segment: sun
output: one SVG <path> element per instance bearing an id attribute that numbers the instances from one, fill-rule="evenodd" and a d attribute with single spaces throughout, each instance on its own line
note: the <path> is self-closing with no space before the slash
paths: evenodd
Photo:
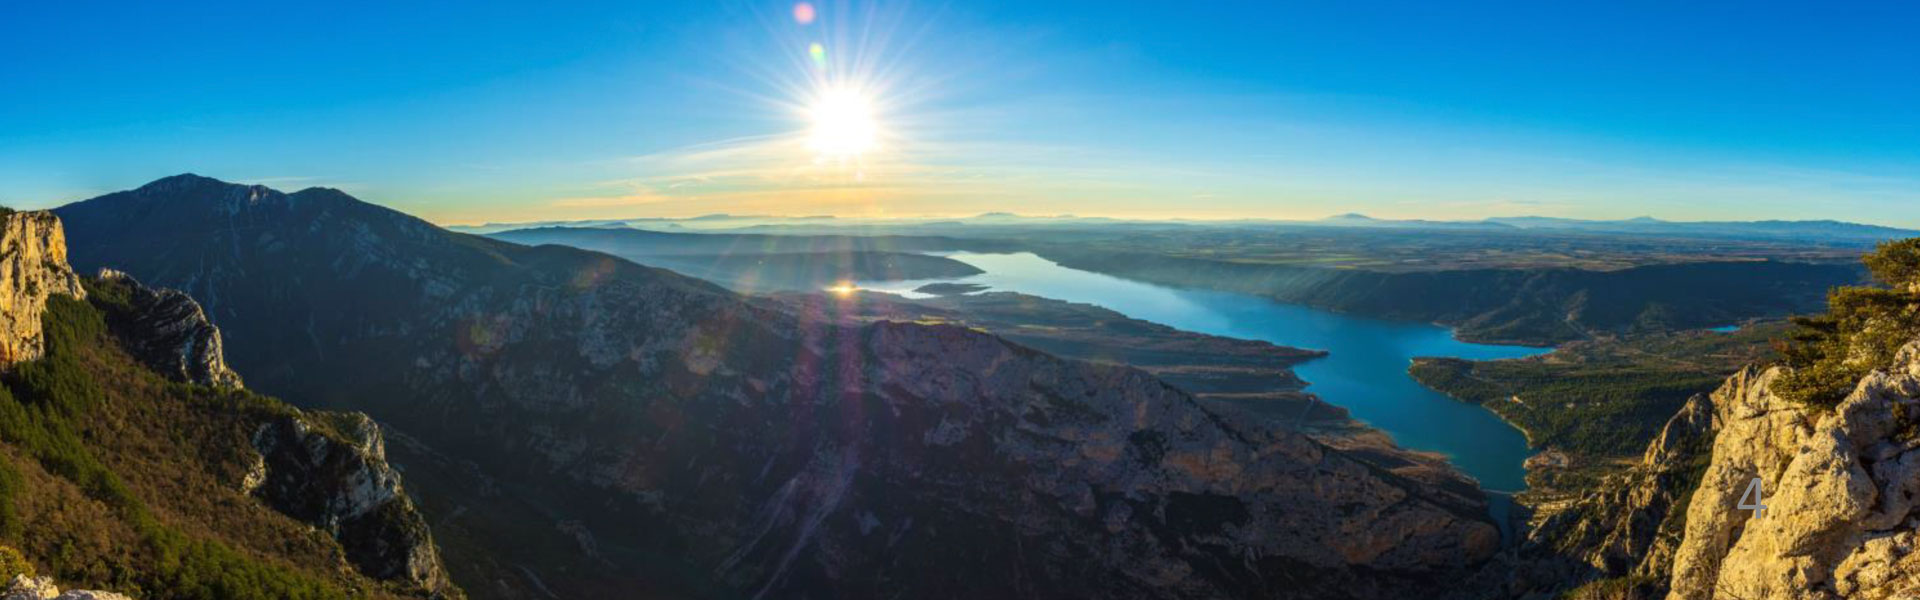
<path id="1" fill-rule="evenodd" d="M 879 128 L 870 99 L 858 90 L 850 88 L 827 88 L 818 93 L 807 110 L 811 122 L 811 130 L 807 140 L 809 149 L 821 157 L 842 159 L 857 157 L 876 148 L 879 136 Z"/>

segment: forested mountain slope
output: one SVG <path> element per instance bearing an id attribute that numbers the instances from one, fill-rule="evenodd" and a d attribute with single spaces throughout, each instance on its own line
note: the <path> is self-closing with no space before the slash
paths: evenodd
<path id="1" fill-rule="evenodd" d="M 235 598 L 462 597 L 446 576 L 428 530 L 381 453 L 380 430 L 362 415 L 303 412 L 242 388 L 239 377 L 224 366 L 220 335 L 190 298 L 169 290 L 154 290 L 115 272 L 85 282 L 68 267 L 60 221 L 45 212 L 7 214 L 0 240 L 0 326 L 6 347 L 17 349 L 0 374 L 0 543 L 19 553 L 10 570 L 32 569 L 63 586 L 101 587 L 143 598 Z"/>

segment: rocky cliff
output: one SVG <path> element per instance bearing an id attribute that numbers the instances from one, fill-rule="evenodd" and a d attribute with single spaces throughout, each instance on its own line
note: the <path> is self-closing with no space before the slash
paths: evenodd
<path id="1" fill-rule="evenodd" d="M 243 389 L 238 376 L 226 366 L 220 333 L 192 298 L 179 291 L 149 288 L 121 273 L 104 269 L 100 278 L 83 282 L 68 267 L 61 222 L 49 213 L 9 214 L 0 255 L 8 301 L 0 310 L 8 329 L 9 371 L 0 380 L 0 541 L 10 556 L 43 564 L 63 582 L 121 588 L 141 597 L 190 598 L 239 597 L 461 597 L 446 576 L 424 521 L 401 490 L 397 473 L 386 464 L 378 428 L 364 415 L 300 411 Z M 58 592 L 48 577 L 18 580 L 6 597 L 124 598 L 85 590 Z"/>
<path id="2" fill-rule="evenodd" d="M 118 265 L 150 282 L 187 289 L 222 326 L 250 383 L 307 405 L 361 409 L 398 430 L 392 450 L 425 502 L 456 578 L 478 597 L 1169 597 L 1376 598 L 1430 592 L 1493 553 L 1498 537 L 1478 492 L 1409 480 L 1293 433 L 1229 422 L 1183 393 L 1136 369 L 1061 359 L 967 328 L 900 323 L 848 324 L 807 319 L 676 274 L 572 248 L 523 246 L 454 233 L 324 188 L 292 193 L 183 176 L 62 208 L 83 266 Z"/>
<path id="3" fill-rule="evenodd" d="M 1536 523 L 1509 591 L 1516 595 L 1563 588 L 1569 582 L 1600 579 L 1616 584 L 1582 589 L 1609 590 L 1575 597 L 1617 599 L 1656 597 L 1664 591 L 1671 600 L 1909 598 L 1920 594 L 1920 427 L 1920 339 L 1903 347 L 1891 367 L 1864 376 L 1837 408 L 1820 408 L 1785 400 L 1772 388 L 1786 367 L 1751 367 L 1729 378 L 1718 391 L 1691 401 L 1650 446 L 1640 465 L 1597 486 L 1597 491 L 1565 507 L 1542 507 L 1550 515 Z M 1755 479 L 1761 482 L 1758 499 L 1749 490 Z M 1763 504 L 1764 512 L 1740 507 Z"/>
<path id="4" fill-rule="evenodd" d="M 45 211 L 11 212 L 0 216 L 0 365 L 38 358 L 45 352 L 40 316 L 50 295 L 59 294 L 80 298 L 86 296 L 79 279 L 68 265 L 65 232 L 59 219 Z"/>
<path id="5" fill-rule="evenodd" d="M 1752 370 L 1733 377 L 1714 397 L 1718 430 L 1708 468 L 1687 509 L 1686 532 L 1673 561 L 1670 599 L 1689 600 L 1728 597 L 1814 599 L 1845 598 L 1902 598 L 1920 595 L 1920 506 L 1920 352 L 1920 340 L 1903 348 L 1891 368 L 1865 376 L 1839 406 L 1827 411 L 1785 401 L 1768 389 L 1781 374 L 1780 369 Z M 1762 481 L 1764 512 L 1738 509 L 1754 479 Z"/>
<path id="6" fill-rule="evenodd" d="M 243 386 L 240 376 L 226 365 L 220 331 L 206 316 L 199 304 L 186 294 L 177 290 L 148 288 L 127 274 L 103 267 L 98 274 L 98 280 L 120 284 L 126 290 L 129 309 L 116 325 L 127 344 L 129 352 L 156 371 L 177 380 L 224 388 L 239 388 Z"/>
<path id="7" fill-rule="evenodd" d="M 320 416 L 288 416 L 259 425 L 251 440 L 261 460 L 243 484 L 279 511 L 320 528 L 337 538 L 349 560 L 362 572 L 375 579 L 398 582 L 445 596 L 454 590 L 424 520 L 403 491 L 399 474 L 386 462 L 385 443 L 379 427 L 363 413 Z"/>

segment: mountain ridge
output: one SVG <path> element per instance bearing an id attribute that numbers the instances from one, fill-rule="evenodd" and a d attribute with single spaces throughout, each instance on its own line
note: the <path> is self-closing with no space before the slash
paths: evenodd
<path id="1" fill-rule="evenodd" d="M 447 232 L 398 213 L 365 205 L 185 180 L 157 188 L 112 194 L 59 209 L 73 233 L 76 262 L 120 262 L 129 273 L 204 296 L 250 382 L 310 406 L 357 407 L 394 426 L 405 443 L 390 448 L 420 489 L 455 575 L 477 597 L 615 594 L 875 594 L 884 589 L 940 596 L 1098 594 L 1114 597 L 1221 595 L 1383 597 L 1433 585 L 1491 555 L 1499 540 L 1480 497 L 1400 478 L 1287 431 L 1238 428 L 1140 370 L 1063 360 L 966 328 L 886 322 L 857 327 L 809 321 L 748 303 L 719 287 L 596 253 L 550 246 L 528 247 Z"/>
<path id="2" fill-rule="evenodd" d="M 1515 234 L 1551 232 L 1609 235 L 1660 236 L 1839 243 L 1855 245 L 1920 235 L 1920 230 L 1879 224 L 1825 219 L 1771 219 L 1748 221 L 1683 221 L 1644 216 L 1622 219 L 1586 219 L 1524 215 L 1448 220 L 1379 218 L 1357 213 L 1346 213 L 1315 219 L 1131 219 L 1106 217 L 1036 216 L 1000 212 L 958 217 L 866 219 L 844 217 L 814 233 L 871 226 L 902 228 L 973 224 L 1017 227 L 1024 225 L 1039 227 L 1159 226 L 1189 228 L 1294 227 L 1482 231 Z M 659 224 L 670 227 L 680 222 L 697 223 L 717 219 L 703 218 L 640 217 L 623 219 L 590 219 L 447 226 L 450 230 L 486 234 L 545 227 L 602 227 L 635 228 L 634 224 Z M 755 224 L 712 230 L 735 233 L 777 227 L 783 222 L 818 221 L 817 217 L 762 216 L 728 218 Z"/>

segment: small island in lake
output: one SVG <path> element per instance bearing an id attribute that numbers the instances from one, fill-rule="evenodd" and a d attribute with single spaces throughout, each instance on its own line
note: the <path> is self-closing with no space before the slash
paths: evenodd
<path id="1" fill-rule="evenodd" d="M 913 292 L 938 296 L 946 296 L 963 295 L 988 290 L 989 286 L 981 284 L 970 283 L 937 282 L 924 285 L 914 289 Z"/>

